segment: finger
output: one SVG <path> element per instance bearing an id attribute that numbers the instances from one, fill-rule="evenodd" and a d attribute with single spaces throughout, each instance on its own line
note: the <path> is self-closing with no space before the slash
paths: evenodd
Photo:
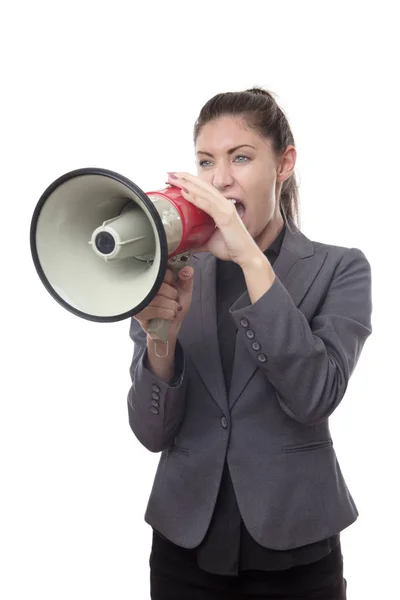
<path id="1" fill-rule="evenodd" d="M 191 292 L 193 288 L 194 268 L 187 266 L 182 269 L 178 272 L 179 283 L 179 287 L 180 291 L 187 292 Z"/>
<path id="2" fill-rule="evenodd" d="M 180 305 L 178 301 L 169 299 L 163 296 L 157 295 L 149 304 L 147 308 L 166 308 L 173 311 L 177 312 L 179 311 L 179 307 Z"/>
<path id="3" fill-rule="evenodd" d="M 178 296 L 178 293 L 176 287 L 175 287 L 164 282 L 163 282 L 159 290 L 157 295 L 159 295 L 172 300 L 176 300 Z"/>
<path id="4" fill-rule="evenodd" d="M 231 201 L 227 199 L 214 187 L 199 178 L 186 173 L 176 173 L 173 180 L 175 185 L 181 189 L 182 196 L 188 201 L 213 218 L 217 225 L 222 224 L 227 224 L 232 218 L 235 219 L 236 211 Z"/>
<path id="5" fill-rule="evenodd" d="M 152 320 L 156 318 L 164 319 L 165 320 L 172 321 L 177 317 L 177 313 L 171 310 L 164 308 L 158 308 L 153 310 L 149 310 L 145 315 L 144 312 L 140 315 L 140 319 L 147 322 Z"/>
<path id="6" fill-rule="evenodd" d="M 208 202 L 214 203 L 218 206 L 232 207 L 232 202 L 223 196 L 218 189 L 197 177 L 187 175 L 187 178 L 178 178 L 176 181 L 176 185 L 182 189 L 182 191 L 186 191 Z"/>
<path id="7" fill-rule="evenodd" d="M 186 181 L 186 183 L 190 183 L 196 185 L 200 188 L 212 192 L 218 191 L 212 185 L 198 177 L 189 173 L 181 172 L 176 172 L 174 173 L 168 173 L 171 182 L 174 182 L 174 186 L 177 183 L 175 182 L 180 181 L 184 186 Z"/>
<path id="8" fill-rule="evenodd" d="M 174 272 L 171 269 L 167 268 L 166 271 L 164 278 L 164 282 L 170 285 L 172 285 L 176 283 L 176 276 Z"/>
<path id="9" fill-rule="evenodd" d="M 223 202 L 225 199 L 216 188 L 212 186 L 208 183 L 201 180 L 197 178 L 178 178 L 174 180 L 174 185 L 179 188 L 183 191 L 187 191 L 199 196 L 205 199 L 212 199 Z"/>
<path id="10" fill-rule="evenodd" d="M 158 310 L 148 311 L 146 315 L 143 311 L 133 316 L 134 319 L 139 322 L 143 329 L 147 331 L 150 322 L 154 319 L 161 319 L 169 321 L 173 321 L 177 318 L 174 312 L 167 309 L 156 309 Z"/>
<path id="11" fill-rule="evenodd" d="M 150 320 L 154 318 L 164 318 L 169 320 L 173 320 L 177 315 L 179 311 L 179 306 L 176 302 L 175 305 L 171 307 L 171 305 L 150 305 L 141 311 L 137 316 L 139 318 L 146 321 Z"/>
<path id="12" fill-rule="evenodd" d="M 183 187 L 181 190 L 182 196 L 188 201 L 211 216 L 217 226 L 221 224 L 225 224 L 237 215 L 237 212 L 233 204 L 218 193 L 218 197 L 216 197 L 203 190 L 199 192 L 190 189 L 191 185 L 187 183 L 188 187 L 186 191 Z"/>

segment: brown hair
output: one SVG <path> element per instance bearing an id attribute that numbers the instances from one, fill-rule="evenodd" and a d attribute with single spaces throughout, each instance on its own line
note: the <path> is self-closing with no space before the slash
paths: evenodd
<path id="1" fill-rule="evenodd" d="M 279 106 L 271 93 L 261 88 L 256 87 L 240 92 L 229 92 L 217 94 L 204 105 L 194 126 L 194 141 L 196 141 L 202 127 L 207 123 L 222 116 L 229 115 L 242 116 L 250 127 L 257 131 L 260 135 L 270 139 L 272 143 L 273 149 L 277 156 L 282 155 L 288 145 L 295 145 L 293 135 L 286 116 Z M 280 209 L 285 222 L 290 218 L 299 226 L 299 206 L 298 185 L 294 171 L 291 176 L 283 182 L 280 197 Z"/>

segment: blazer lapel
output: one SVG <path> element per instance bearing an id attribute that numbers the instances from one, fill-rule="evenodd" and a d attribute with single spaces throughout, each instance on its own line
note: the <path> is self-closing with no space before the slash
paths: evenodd
<path id="1" fill-rule="evenodd" d="M 211 394 L 215 401 L 225 414 L 228 409 L 228 402 L 220 355 L 217 328 L 216 293 L 216 259 L 213 255 L 203 253 L 192 256 L 195 275 L 192 301 L 189 313 L 182 326 L 180 337 L 190 355 L 191 362 L 198 372 L 204 384 Z"/>
<path id="2" fill-rule="evenodd" d="M 295 305 L 298 307 L 321 268 L 326 258 L 327 252 L 314 253 L 314 245 L 299 230 L 291 220 L 286 230 L 280 253 L 273 266 L 276 275 L 281 281 L 292 298 Z M 237 336 L 236 341 L 234 361 L 229 399 L 230 410 L 239 397 L 247 383 L 257 369 L 254 358 L 250 356 L 246 346 L 241 336 Z M 234 305 L 238 308 L 248 306 L 250 302 L 249 295 L 245 292 Z"/>

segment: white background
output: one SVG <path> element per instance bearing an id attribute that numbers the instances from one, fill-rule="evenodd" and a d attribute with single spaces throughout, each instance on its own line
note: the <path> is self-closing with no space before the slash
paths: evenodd
<path id="1" fill-rule="evenodd" d="M 39 196 L 54 179 L 73 168 L 96 166 L 117 170 L 146 190 L 163 186 L 167 170 L 193 170 L 192 125 L 202 104 L 215 93 L 260 85 L 274 92 L 289 118 L 297 142 L 303 231 L 310 239 L 363 249 L 373 270 L 374 333 L 368 341 L 342 404 L 330 420 L 338 458 L 361 517 L 341 535 L 349 600 L 395 598 L 398 591 L 399 494 L 398 489 L 398 372 L 399 343 L 398 256 L 399 151 L 398 34 L 394 2 L 187 2 L 43 2 L 11 2 L 2 10 L 0 38 L 1 49 L 1 246 L 0 547 L 0 597 L 5 600 L 149 599 L 150 530 L 142 519 L 159 457 L 142 448 L 129 429 L 126 398 L 130 383 L 128 370 L 132 353 L 128 321 L 106 325 L 87 322 L 63 310 L 46 292 L 34 270 L 29 249 L 29 222 Z"/>

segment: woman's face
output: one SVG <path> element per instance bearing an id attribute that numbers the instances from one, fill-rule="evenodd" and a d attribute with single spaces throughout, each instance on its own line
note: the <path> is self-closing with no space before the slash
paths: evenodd
<path id="1" fill-rule="evenodd" d="M 282 182 L 289 177 L 294 168 L 296 153 L 294 146 L 289 146 L 279 159 L 274 155 L 271 142 L 248 127 L 242 118 L 233 116 L 223 116 L 204 125 L 200 131 L 196 141 L 196 155 L 198 176 L 218 189 L 223 196 L 236 201 L 236 208 L 251 236 L 255 239 L 263 251 L 267 248 L 281 228 L 283 223 L 279 208 L 279 196 Z M 271 240 L 271 230 L 275 233 Z M 264 242 L 268 242 L 264 249 Z"/>

